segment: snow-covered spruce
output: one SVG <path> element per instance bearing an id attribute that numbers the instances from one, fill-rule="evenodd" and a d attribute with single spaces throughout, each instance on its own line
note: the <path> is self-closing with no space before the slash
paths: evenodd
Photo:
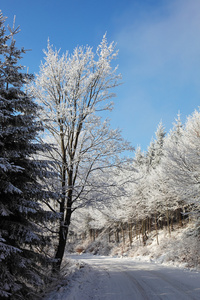
<path id="1" fill-rule="evenodd" d="M 36 299 L 35 292 L 43 285 L 46 275 L 49 263 L 44 251 L 47 240 L 42 231 L 43 222 L 50 219 L 51 214 L 44 211 L 41 205 L 40 199 L 44 199 L 49 197 L 43 186 L 42 181 L 38 182 L 38 179 L 47 176 L 48 172 L 45 167 L 45 161 L 40 160 L 36 160 L 32 157 L 43 150 L 42 146 L 36 140 L 38 133 L 42 130 L 41 123 L 36 121 L 37 107 L 33 100 L 26 92 L 24 87 L 32 78 L 32 76 L 22 72 L 23 68 L 19 63 L 20 58 L 25 53 L 25 49 L 16 49 L 15 35 L 19 32 L 19 27 L 15 29 L 14 24 L 12 28 L 8 27 L 10 32 L 7 36 L 4 24 L 5 20 L 2 14 L 0 16 L 0 271 L 0 299 Z"/>

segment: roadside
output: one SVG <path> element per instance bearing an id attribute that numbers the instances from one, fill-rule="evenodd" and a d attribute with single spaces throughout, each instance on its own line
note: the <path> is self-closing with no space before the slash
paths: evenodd
<path id="1" fill-rule="evenodd" d="M 141 262 L 137 262 L 130 258 L 118 258 L 99 256 L 94 256 L 86 254 L 82 255 L 69 255 L 70 258 L 76 266 L 82 266 L 77 272 L 78 268 L 69 276 L 67 282 L 60 282 L 54 291 L 52 291 L 42 299 L 49 300 L 102 300 L 100 299 L 108 300 L 133 300 L 131 299 L 143 300 L 170 299 L 168 300 L 178 299 L 187 300 L 191 299 L 196 300 L 200 299 L 200 288 L 199 284 L 200 280 L 200 272 L 185 270 L 173 267 L 166 267 L 155 263 Z"/>

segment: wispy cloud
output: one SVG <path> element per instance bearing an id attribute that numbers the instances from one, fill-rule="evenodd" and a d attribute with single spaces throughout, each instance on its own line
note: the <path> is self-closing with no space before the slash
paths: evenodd
<path id="1" fill-rule="evenodd" d="M 164 71 L 172 72 L 173 76 L 175 72 L 180 73 L 181 77 L 185 71 L 193 73 L 195 66 L 200 64 L 200 0 L 177 0 L 175 1 L 167 1 L 167 5 L 163 6 L 160 6 L 160 8 L 152 7 L 148 14 L 147 10 L 143 13 L 142 18 L 137 18 L 134 22 L 134 10 L 133 13 L 133 23 L 126 25 L 118 32 L 117 37 L 118 43 L 121 49 L 122 55 L 126 54 L 130 60 L 133 64 L 132 67 L 132 71 L 146 76 L 150 75 L 152 76 Z"/>
<path id="2" fill-rule="evenodd" d="M 152 1 L 155 5 L 143 5 L 143 1 L 137 2 L 138 4 L 127 8 L 127 9 L 118 21 L 118 29 L 114 38 L 117 42 L 120 50 L 120 69 L 126 84 L 126 89 L 123 88 L 124 97 L 129 100 L 124 100 L 122 105 L 127 106 L 127 109 L 124 108 L 124 114 L 130 117 L 131 127 L 136 126 L 145 130 L 140 134 L 146 137 L 149 133 L 149 141 L 159 122 L 162 118 L 168 129 L 179 110 L 184 114 L 191 114 L 194 108 L 198 108 L 200 92 L 200 0 L 169 0 L 167 1 Z"/>

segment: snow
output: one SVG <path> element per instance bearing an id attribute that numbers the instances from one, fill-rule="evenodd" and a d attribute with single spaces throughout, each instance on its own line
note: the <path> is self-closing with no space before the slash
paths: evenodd
<path id="1" fill-rule="evenodd" d="M 113 241 L 109 242 L 108 235 L 103 232 L 93 241 L 89 236 L 87 238 L 74 241 L 68 241 L 67 247 L 67 251 L 80 253 L 80 252 L 100 255 L 120 257 L 121 256 L 131 257 L 138 261 L 145 261 L 154 262 L 180 267 L 186 267 L 192 269 L 200 270 L 200 242 L 193 233 L 194 231 L 194 224 L 190 223 L 185 227 L 179 227 L 178 225 L 174 225 L 173 231 L 169 234 L 168 229 L 164 228 L 158 231 L 158 236 L 159 246 L 157 243 L 157 236 L 154 230 L 148 234 L 148 238 L 145 243 L 145 247 L 141 236 L 135 236 L 132 240 L 131 246 L 130 244 L 128 232 L 126 232 L 125 241 L 124 243 L 122 237 L 118 243 Z"/>
<path id="2" fill-rule="evenodd" d="M 153 262 L 136 261 L 135 259 L 128 257 L 118 257 L 96 256 L 85 254 L 80 255 L 68 255 L 76 264 L 78 263 L 82 266 L 77 273 L 76 270 L 68 279 L 68 285 L 62 285 L 61 283 L 57 289 L 48 294 L 45 298 L 45 300 L 93 300 L 98 300 L 102 299 L 109 300 L 116 300 L 143 299 L 147 300 L 162 299 L 179 299 L 183 300 L 192 299 L 200 299 L 200 273 L 196 271 L 192 271 L 187 269 L 174 267 L 175 266 L 166 266 Z"/>
<path id="3" fill-rule="evenodd" d="M 144 245 L 141 238 L 135 237 L 131 246 L 127 235 L 123 244 L 123 238 L 120 243 L 109 243 L 108 238 L 105 234 L 99 236 L 93 241 L 90 237 L 78 242 L 74 242 L 74 247 L 68 245 L 68 251 L 82 250 L 83 252 L 79 255 L 66 253 L 65 260 L 70 261 L 71 265 L 66 267 L 68 275 L 59 282 L 44 299 L 47 300 L 65 299 L 70 300 L 127 300 L 131 299 L 138 300 L 142 299 L 146 300 L 163 299 L 200 299 L 200 287 L 199 242 L 194 235 L 189 234 L 193 229 L 194 224 L 190 223 L 185 227 L 180 227 L 174 224 L 174 230 L 169 234 L 167 228 L 158 231 L 159 246 L 154 232 L 149 233 L 145 246 Z M 71 268 L 71 276 L 68 272 Z"/>

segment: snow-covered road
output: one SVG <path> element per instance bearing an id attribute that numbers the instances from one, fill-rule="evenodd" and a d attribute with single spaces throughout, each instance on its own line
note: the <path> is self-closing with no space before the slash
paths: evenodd
<path id="1" fill-rule="evenodd" d="M 65 289 L 64 287 L 55 293 L 53 297 L 47 298 L 50 300 L 56 299 L 67 300 L 125 300 L 133 299 L 138 300 L 142 299 L 145 300 L 168 299 L 173 300 L 200 299 L 200 273 L 193 271 L 185 270 L 172 267 L 166 267 L 158 264 L 145 262 L 137 262 L 129 258 L 118 258 L 95 256 L 82 255 L 80 256 L 69 256 L 73 259 L 80 260 L 90 265 L 81 270 L 81 275 L 69 284 L 71 285 Z"/>

